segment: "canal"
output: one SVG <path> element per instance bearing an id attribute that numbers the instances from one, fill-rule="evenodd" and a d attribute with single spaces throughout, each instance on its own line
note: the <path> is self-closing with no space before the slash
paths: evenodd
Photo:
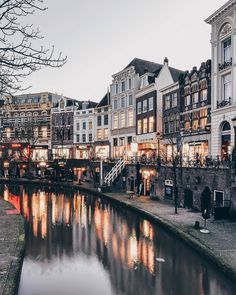
<path id="1" fill-rule="evenodd" d="M 216 270 L 203 258 L 183 243 L 157 225 L 131 211 L 119 207 L 95 196 L 82 194 L 76 191 L 63 191 L 62 189 L 30 186 L 12 185 L 1 185 L 0 196 L 13 204 L 24 217 L 27 236 L 25 256 L 22 269 L 18 295 L 116 295 L 155 295 L 236 295 L 236 286 Z"/>

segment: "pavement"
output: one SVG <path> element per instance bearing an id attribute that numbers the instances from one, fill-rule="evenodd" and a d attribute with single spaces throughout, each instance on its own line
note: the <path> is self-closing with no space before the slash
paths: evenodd
<path id="1" fill-rule="evenodd" d="M 95 194 L 101 197 L 107 198 L 116 202 L 121 205 L 136 211 L 146 217 L 150 218 L 163 226 L 178 237 L 183 240 L 217 267 L 229 277 L 236 282 L 236 222 L 224 220 L 216 221 L 214 220 L 213 215 L 207 222 L 206 228 L 210 231 L 209 234 L 202 233 L 194 227 L 195 222 L 199 221 L 201 227 L 204 227 L 204 221 L 200 212 L 193 212 L 187 209 L 182 208 L 178 208 L 178 214 L 174 214 L 174 204 L 170 201 L 151 200 L 149 197 L 144 196 L 129 198 L 129 195 L 124 192 L 99 192 L 89 183 L 83 183 L 80 185 L 76 182 L 64 183 L 60 182 L 60 187 L 73 187 L 81 191 Z M 44 180 L 19 180 L 9 180 L 12 182 L 23 183 L 48 184 L 48 182 Z M 0 219 L 7 220 L 9 217 L 5 215 Z M 1 235 L 3 226 L 0 223 L 0 239 Z M 0 254 L 2 251 L 2 245 L 0 240 Z M 58 185 L 58 183 L 51 182 L 50 185 Z M 0 286 L 1 284 L 1 272 L 0 274 Z M 0 295 L 4 294 L 0 290 Z M 15 239 L 19 233 L 16 233 Z"/>
<path id="2" fill-rule="evenodd" d="M 0 295 L 12 295 L 17 293 L 20 273 L 23 259 L 24 255 L 24 245 L 25 241 L 24 226 L 23 218 L 15 209 L 11 204 L 5 201 L 0 199 Z"/>

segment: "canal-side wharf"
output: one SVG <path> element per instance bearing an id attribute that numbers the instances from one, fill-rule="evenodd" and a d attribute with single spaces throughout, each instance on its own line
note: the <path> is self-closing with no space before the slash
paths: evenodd
<path id="1" fill-rule="evenodd" d="M 43 186 L 55 186 L 62 188 L 79 190 L 82 193 L 87 193 L 96 195 L 135 211 L 141 215 L 163 226 L 177 237 L 183 240 L 198 252 L 203 257 L 208 260 L 234 281 L 236 282 L 236 222 L 224 220 L 218 221 L 215 221 L 212 216 L 207 222 L 207 228 L 210 232 L 208 234 L 204 234 L 194 227 L 196 221 L 199 221 L 201 227 L 204 227 L 204 221 L 200 212 L 193 212 L 184 208 L 178 208 L 178 214 L 174 214 L 174 206 L 171 202 L 167 201 L 152 200 L 148 197 L 142 196 L 135 196 L 131 198 L 129 195 L 124 192 L 100 192 L 89 183 L 78 184 L 77 182 L 64 182 L 56 183 L 43 180 L 11 179 L 1 179 L 1 182 L 21 184 L 33 184 Z M 0 293 L 1 294 L 12 294 L 10 293 Z M 2 254 L 2 250 L 0 246 L 0 250 Z M 10 217 L 5 216 L 6 219 Z M 2 225 L 0 230 L 2 230 Z"/>
<path id="2" fill-rule="evenodd" d="M 24 233 L 24 223 L 23 218 L 15 209 L 11 204 L 5 201 L 0 199 L 0 295 L 11 295 L 16 294 L 18 287 L 19 279 L 24 253 L 25 234 Z"/>

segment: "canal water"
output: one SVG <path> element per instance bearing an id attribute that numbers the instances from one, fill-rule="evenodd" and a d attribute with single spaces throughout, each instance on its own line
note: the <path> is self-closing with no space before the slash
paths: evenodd
<path id="1" fill-rule="evenodd" d="M 236 295 L 236 287 L 233 283 L 217 271 L 193 250 L 158 226 L 130 211 L 91 195 L 85 195 L 78 192 L 64 191 L 59 189 L 1 185 L 0 196 L 13 204 L 25 218 L 25 224 L 27 235 L 26 251 L 21 276 L 18 295 L 146 295 Z"/>

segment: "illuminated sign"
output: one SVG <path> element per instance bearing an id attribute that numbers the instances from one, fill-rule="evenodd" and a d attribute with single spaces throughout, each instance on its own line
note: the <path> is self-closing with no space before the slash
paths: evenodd
<path id="1" fill-rule="evenodd" d="M 21 146 L 21 144 L 17 143 L 13 144 L 11 144 L 11 147 L 14 148 L 20 148 Z"/>

